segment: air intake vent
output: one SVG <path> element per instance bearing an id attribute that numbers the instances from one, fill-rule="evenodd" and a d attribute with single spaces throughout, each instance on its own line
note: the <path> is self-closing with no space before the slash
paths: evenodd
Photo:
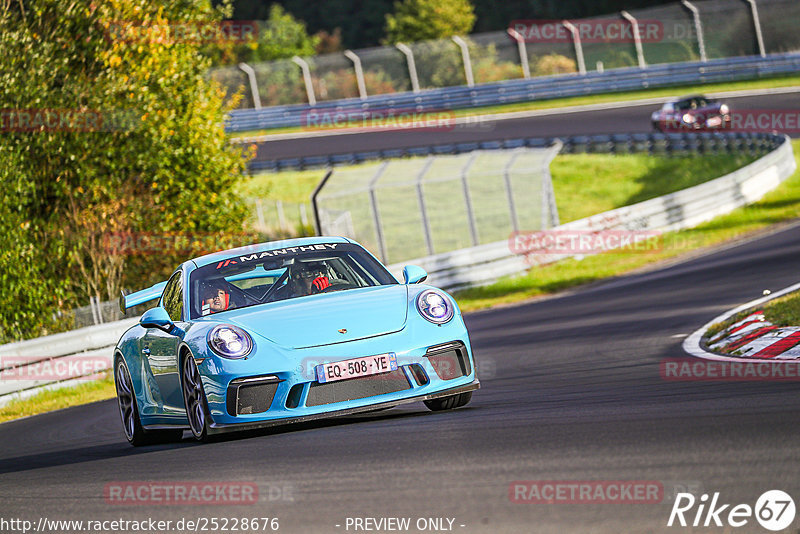
<path id="1" fill-rule="evenodd" d="M 230 415 L 245 415 L 266 412 L 270 407 L 278 387 L 280 380 L 269 378 L 260 379 L 256 378 L 250 378 L 248 379 L 238 379 L 234 381 L 229 385 L 227 393 L 227 410 Z"/>
<path id="2" fill-rule="evenodd" d="M 465 346 L 459 342 L 457 343 L 450 343 L 436 347 L 431 347 L 426 354 L 438 377 L 443 380 L 450 380 L 471 374 L 471 367 Z"/>
<path id="3" fill-rule="evenodd" d="M 402 368 L 382 374 L 334 382 L 330 382 L 321 384 L 317 382 L 311 384 L 305 406 L 315 406 L 358 399 L 410 389 L 410 384 Z"/>

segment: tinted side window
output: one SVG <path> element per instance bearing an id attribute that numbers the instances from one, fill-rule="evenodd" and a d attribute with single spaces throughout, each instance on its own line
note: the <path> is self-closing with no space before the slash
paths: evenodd
<path id="1" fill-rule="evenodd" d="M 165 309 L 173 321 L 182 321 L 183 307 L 182 282 L 182 276 L 180 270 L 172 276 L 164 290 L 162 297 L 161 304 Z"/>

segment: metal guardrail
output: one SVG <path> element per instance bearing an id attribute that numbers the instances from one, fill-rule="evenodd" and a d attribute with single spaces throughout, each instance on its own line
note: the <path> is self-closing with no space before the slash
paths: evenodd
<path id="1" fill-rule="evenodd" d="M 766 155 L 752 163 L 725 176 L 677 192 L 574 221 L 552 228 L 550 232 L 654 231 L 667 232 L 692 227 L 744 205 L 755 202 L 795 172 L 796 164 L 790 140 L 787 136 L 769 134 L 755 134 L 749 140 L 746 135 L 729 136 L 727 140 L 742 149 L 768 151 Z M 418 265 L 428 271 L 431 284 L 447 289 L 454 289 L 490 283 L 502 277 L 526 272 L 533 265 L 522 255 L 516 254 L 511 250 L 510 241 L 506 240 L 467 249 L 412 260 L 388 267 L 395 276 L 400 276 L 405 264 Z M 687 139 L 677 138 L 667 139 L 664 149 L 669 152 L 687 150 Z M 553 262 L 573 256 L 569 254 L 551 254 L 537 258 L 536 265 Z M 626 143 L 625 150 L 652 151 L 654 147 L 641 144 Z M 694 146 L 701 146 L 703 142 L 699 138 L 688 141 Z"/>
<path id="2" fill-rule="evenodd" d="M 425 90 L 418 93 L 409 92 L 370 96 L 362 100 L 355 98 L 321 102 L 314 105 L 293 105 L 232 111 L 226 122 L 226 131 L 230 133 L 285 127 L 303 127 L 310 112 L 375 112 L 408 111 L 425 112 L 484 107 L 510 103 L 617 92 L 685 84 L 701 84 L 758 78 L 800 71 L 800 53 L 785 53 L 765 56 L 749 56 L 649 66 L 645 68 L 623 68 L 583 74 L 572 74 L 483 84 L 472 87 L 462 86 Z"/>
<path id="3" fill-rule="evenodd" d="M 47 388 L 77 383 L 83 378 L 96 375 L 98 370 L 111 368 L 113 364 L 113 347 L 124 332 L 139 321 L 131 318 L 120 321 L 112 322 L 0 346 L 0 407 L 13 399 L 23 398 Z"/>
<path id="4" fill-rule="evenodd" d="M 544 148 L 551 146 L 559 140 L 565 144 L 561 153 L 617 153 L 648 152 L 652 154 L 679 155 L 688 153 L 707 154 L 733 152 L 741 150 L 762 150 L 773 143 L 771 134 L 761 133 L 755 134 L 744 132 L 684 132 L 676 133 L 624 134 L 543 138 L 518 138 L 479 142 L 455 143 L 373 151 L 344 153 L 331 155 L 254 161 L 250 165 L 251 172 L 317 168 L 342 165 L 350 165 L 374 160 L 447 154 L 456 154 L 478 150 L 512 149 L 521 147 Z"/>

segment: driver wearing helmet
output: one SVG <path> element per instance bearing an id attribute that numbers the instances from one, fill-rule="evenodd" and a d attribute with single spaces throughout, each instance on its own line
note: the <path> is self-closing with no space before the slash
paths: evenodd
<path id="1" fill-rule="evenodd" d="M 324 265 L 320 263 L 299 263 L 294 266 L 292 273 L 292 279 L 294 291 L 294 296 L 305 296 L 322 292 L 327 288 L 331 286 L 330 281 L 326 274 L 326 269 Z"/>
<path id="2" fill-rule="evenodd" d="M 203 290 L 201 315 L 207 315 L 227 310 L 230 305 L 230 294 L 223 289 L 209 283 Z"/>

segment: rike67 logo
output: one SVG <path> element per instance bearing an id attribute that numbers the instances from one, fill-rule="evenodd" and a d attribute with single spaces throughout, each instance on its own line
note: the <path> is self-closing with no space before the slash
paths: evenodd
<path id="1" fill-rule="evenodd" d="M 780 490 L 770 490 L 760 496 L 753 507 L 747 504 L 733 505 L 721 502 L 719 492 L 715 492 L 709 502 L 709 494 L 702 494 L 699 499 L 689 493 L 680 493 L 676 496 L 667 526 L 720 527 L 727 525 L 736 528 L 747 525 L 754 518 L 762 527 L 771 531 L 778 531 L 786 529 L 794 522 L 796 510 L 794 500 L 786 493 Z"/>

